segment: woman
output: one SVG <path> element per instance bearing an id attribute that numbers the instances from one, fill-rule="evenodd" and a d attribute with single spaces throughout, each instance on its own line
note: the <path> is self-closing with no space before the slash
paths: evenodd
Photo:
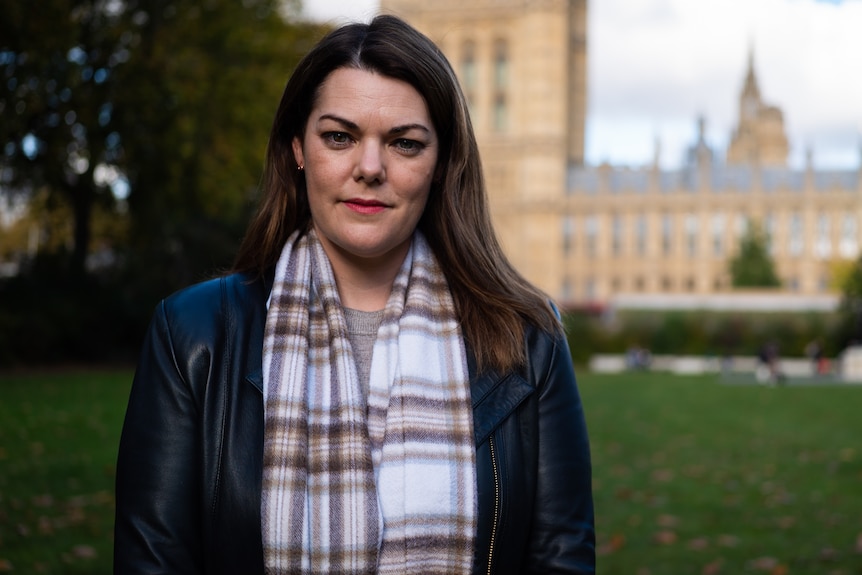
<path id="1" fill-rule="evenodd" d="M 546 297 L 517 274 L 504 257 L 491 228 L 477 148 L 463 96 L 449 64 L 430 40 L 394 16 L 379 16 L 369 24 L 351 24 L 331 32 L 301 62 L 287 85 L 269 138 L 262 203 L 239 250 L 233 274 L 184 289 L 159 303 L 146 338 L 131 394 L 118 456 L 115 573 L 593 573 L 595 560 L 589 443 L 569 352 L 557 314 Z"/>

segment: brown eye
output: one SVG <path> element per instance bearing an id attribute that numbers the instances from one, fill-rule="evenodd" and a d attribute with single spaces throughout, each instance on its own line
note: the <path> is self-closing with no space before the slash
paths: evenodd
<path id="1" fill-rule="evenodd" d="M 343 132 L 328 132 L 323 135 L 324 140 L 336 146 L 343 146 L 350 143 L 351 139 L 347 133 Z"/>

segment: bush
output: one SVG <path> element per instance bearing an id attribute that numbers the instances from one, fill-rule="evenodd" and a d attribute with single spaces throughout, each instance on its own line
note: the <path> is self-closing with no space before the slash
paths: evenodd
<path id="1" fill-rule="evenodd" d="M 683 355 L 754 355 L 763 344 L 770 341 L 777 342 L 783 356 L 804 356 L 806 345 L 815 340 L 819 341 L 827 356 L 836 356 L 842 349 L 834 335 L 842 324 L 841 313 L 811 312 L 791 312 L 779 313 L 691 311 L 644 311 L 627 310 L 603 315 L 572 311 L 566 313 L 565 322 L 573 357 L 576 363 L 585 363 L 591 355 L 598 353 L 623 353 L 632 346 L 646 348 L 654 354 Z"/>

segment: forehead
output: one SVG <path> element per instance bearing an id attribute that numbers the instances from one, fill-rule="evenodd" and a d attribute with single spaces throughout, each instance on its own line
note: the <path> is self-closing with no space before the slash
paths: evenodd
<path id="1" fill-rule="evenodd" d="M 411 116 L 415 116 L 413 120 L 424 119 L 430 122 L 430 113 L 424 97 L 409 83 L 368 70 L 351 68 L 338 68 L 328 75 L 318 89 L 313 106 L 313 110 L 322 113 L 339 111 L 343 113 L 360 114 L 371 112 Z"/>

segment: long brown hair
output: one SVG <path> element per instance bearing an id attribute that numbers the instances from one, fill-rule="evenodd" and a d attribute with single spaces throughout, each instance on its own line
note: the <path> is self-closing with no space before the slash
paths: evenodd
<path id="1" fill-rule="evenodd" d="M 440 142 L 438 164 L 427 205 L 418 225 L 434 251 L 447 278 L 461 322 L 463 335 L 475 354 L 478 368 L 509 369 L 525 363 L 524 332 L 526 322 L 551 333 L 561 328 L 548 297 L 522 277 L 504 256 L 491 223 L 481 162 L 464 95 L 450 64 L 432 41 L 398 17 L 382 14 L 367 24 L 351 23 L 329 33 L 304 57 L 289 80 L 276 113 L 267 150 L 263 181 L 263 195 L 234 262 L 234 271 L 263 275 L 275 265 L 286 240 L 296 229 L 307 229 L 311 221 L 304 176 L 298 169 L 291 145 L 294 137 L 301 137 L 322 83 L 334 70 L 347 67 L 367 70 L 408 83 L 424 97 Z"/>

